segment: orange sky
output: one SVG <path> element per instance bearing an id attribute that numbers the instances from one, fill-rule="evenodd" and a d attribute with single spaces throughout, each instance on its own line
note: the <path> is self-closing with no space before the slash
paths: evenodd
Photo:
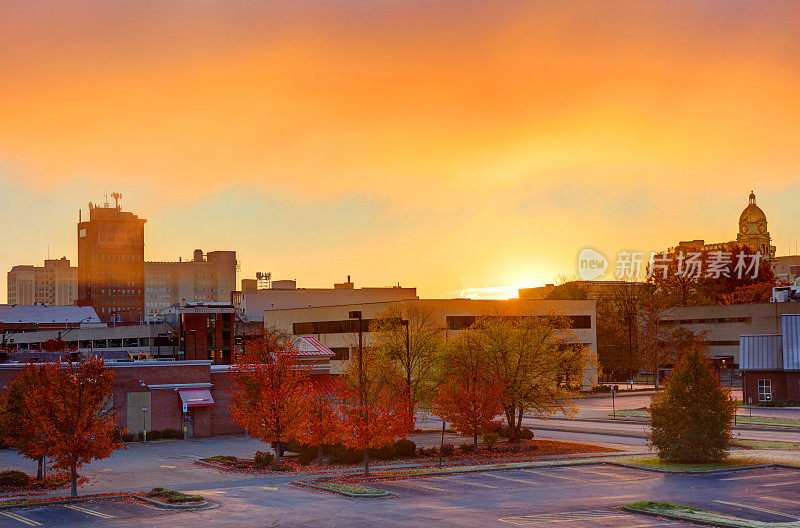
<path id="1" fill-rule="evenodd" d="M 77 209 L 113 190 L 124 193 L 123 206 L 147 218 L 147 259 L 174 260 L 199 248 L 238 250 L 244 277 L 260 269 L 307 286 L 327 286 L 351 274 L 358 285 L 417 285 L 422 296 L 456 296 L 467 288 L 502 297 L 509 287 L 541 284 L 559 273 L 574 273 L 577 253 L 587 245 L 611 254 L 620 249 L 658 249 L 684 239 L 730 240 L 751 188 L 767 214 L 779 255 L 800 238 L 796 205 L 800 182 L 800 12 L 792 3 L 732 2 L 611 2 L 299 1 L 281 3 L 215 2 L 0 2 L 0 218 L 5 226 L 0 267 L 41 262 L 47 251 L 75 259 Z"/>

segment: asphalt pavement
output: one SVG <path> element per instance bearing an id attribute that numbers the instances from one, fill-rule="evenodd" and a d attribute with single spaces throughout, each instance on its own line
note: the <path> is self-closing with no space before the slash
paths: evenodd
<path id="1" fill-rule="evenodd" d="M 0 515 L 0 527 L 49 526 L 96 526 L 101 527 L 156 526 L 168 528 L 200 525 L 250 528 L 279 527 L 381 527 L 428 528 L 432 526 L 473 527 L 527 526 L 533 528 L 589 528 L 613 526 L 623 528 L 678 527 L 686 524 L 621 513 L 617 508 L 634 500 L 657 500 L 681 503 L 752 519 L 770 522 L 800 521 L 800 471 L 788 469 L 759 469 L 708 475 L 673 475 L 600 465 L 587 466 L 521 469 L 372 482 L 368 485 L 397 493 L 396 497 L 385 499 L 356 499 L 305 490 L 290 485 L 287 477 L 256 478 L 231 482 L 207 483 L 187 488 L 221 504 L 217 509 L 193 512 L 161 511 L 138 505 L 118 502 L 85 504 L 79 509 L 56 506 L 13 511 L 11 516 Z"/>

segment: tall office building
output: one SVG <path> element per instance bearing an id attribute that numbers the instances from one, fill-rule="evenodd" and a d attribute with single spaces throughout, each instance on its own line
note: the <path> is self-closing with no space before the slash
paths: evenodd
<path id="1" fill-rule="evenodd" d="M 21 265 L 15 266 L 7 273 L 7 292 L 8 304 L 27 305 L 40 304 L 59 305 L 73 305 L 77 298 L 77 281 L 78 275 L 77 268 L 70 266 L 70 262 L 65 256 L 60 259 L 46 259 L 43 266 Z"/>
<path id="2" fill-rule="evenodd" d="M 136 322 L 142 320 L 144 313 L 144 228 L 145 220 L 130 212 L 123 212 L 118 203 L 121 194 L 114 193 L 115 203 L 113 207 L 106 202 L 102 207 L 89 203 L 89 221 L 81 221 L 79 215 L 78 234 L 78 304 L 92 306 L 102 321 Z"/>

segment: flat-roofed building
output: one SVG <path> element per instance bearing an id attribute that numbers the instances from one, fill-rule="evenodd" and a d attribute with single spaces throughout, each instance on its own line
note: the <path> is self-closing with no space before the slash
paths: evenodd
<path id="1" fill-rule="evenodd" d="M 342 371 L 350 357 L 350 351 L 355 345 L 354 337 L 359 329 L 357 321 L 348 317 L 351 311 L 361 311 L 365 339 L 370 339 L 370 324 L 394 304 L 413 304 L 429 309 L 446 324 L 448 334 L 454 335 L 470 326 L 479 316 L 497 314 L 520 316 L 553 313 L 563 314 L 570 318 L 575 342 L 588 346 L 596 355 L 597 347 L 595 301 L 587 300 L 554 301 L 513 299 L 507 300 L 433 299 L 416 299 L 399 301 L 349 304 L 301 308 L 268 310 L 264 314 L 264 324 L 283 330 L 292 335 L 315 337 L 335 353 L 332 363 L 332 372 L 337 373 Z M 592 376 L 592 383 L 596 382 L 596 371 Z"/>
<path id="2" fill-rule="evenodd" d="M 742 371 L 744 401 L 748 403 L 766 402 L 776 400 L 791 400 L 800 401 L 800 314 L 783 314 L 780 333 L 753 335 L 741 335 L 740 340 L 740 367 Z"/>
<path id="3" fill-rule="evenodd" d="M 75 303 L 78 293 L 78 268 L 70 265 L 70 261 L 65 256 L 60 259 L 46 259 L 43 266 L 23 265 L 14 266 L 7 274 L 7 294 L 8 304 L 30 305 L 35 304 L 70 305 Z"/>

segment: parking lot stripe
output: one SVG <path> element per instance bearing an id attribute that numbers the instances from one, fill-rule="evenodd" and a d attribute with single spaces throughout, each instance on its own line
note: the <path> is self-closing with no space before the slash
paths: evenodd
<path id="1" fill-rule="evenodd" d="M 18 521 L 30 526 L 42 526 L 42 524 L 33 520 L 25 518 L 18 514 L 10 512 L 0 512 L 0 514 L 7 517 Z"/>
<path id="2" fill-rule="evenodd" d="M 619 478 L 627 481 L 630 477 L 625 476 L 617 474 L 594 470 L 585 468 L 577 467 L 570 467 L 566 469 L 571 469 L 587 473 L 595 474 L 604 476 L 613 477 Z"/>
<path id="3" fill-rule="evenodd" d="M 161 465 L 161 468 L 176 469 L 176 466 L 168 465 Z"/>
<path id="4" fill-rule="evenodd" d="M 490 485 L 471 482 L 463 480 L 445 477 L 436 477 L 437 479 L 451 481 L 463 484 L 494 489 L 498 489 L 498 487 Z"/>
<path id="5" fill-rule="evenodd" d="M 588 480 L 579 478 L 564 476 L 547 473 L 531 470 L 524 469 L 520 471 L 522 471 L 542 476 L 546 476 L 556 478 L 568 480 L 584 482 L 588 482 Z"/>
<path id="6" fill-rule="evenodd" d="M 536 482 L 522 479 L 518 479 L 489 473 L 479 473 L 482 475 L 491 477 L 501 479 L 517 482 L 534 485 L 541 485 L 541 483 Z"/>
<path id="7" fill-rule="evenodd" d="M 279 489 L 280 488 L 276 487 L 263 486 L 259 488 L 263 490 L 270 490 L 274 491 Z"/>
<path id="8" fill-rule="evenodd" d="M 391 484 L 395 484 L 406 485 L 413 487 L 417 487 L 427 489 L 444 492 L 448 490 L 416 482 L 408 481 L 397 481 L 395 482 L 391 482 Z"/>
<path id="9" fill-rule="evenodd" d="M 759 478 L 781 476 L 787 476 L 787 473 L 777 473 L 779 474 L 771 473 L 763 473 L 765 474 L 743 476 L 737 477 L 731 477 L 719 479 L 721 481 L 730 481 L 750 479 Z"/>
<path id="10" fill-rule="evenodd" d="M 775 501 L 791 503 L 796 504 L 800 504 L 800 501 L 794 500 L 775 497 L 761 497 L 761 499 L 771 500 Z"/>
<path id="11" fill-rule="evenodd" d="M 793 481 L 789 482 L 774 483 L 768 484 L 762 484 L 761 487 L 774 487 L 781 486 L 796 485 L 800 484 L 798 481 Z"/>
<path id="12" fill-rule="evenodd" d="M 87 514 L 106 519 L 115 518 L 111 515 L 100 512 L 94 511 L 77 505 L 68 504 L 62 506 L 67 508 L 83 513 Z"/>
<path id="13" fill-rule="evenodd" d="M 730 502 L 724 501 L 716 500 L 713 502 L 734 506 L 741 507 L 754 510 L 777 515 L 797 520 L 800 520 L 800 517 L 799 517 L 782 512 L 754 506 L 749 505 Z"/>

